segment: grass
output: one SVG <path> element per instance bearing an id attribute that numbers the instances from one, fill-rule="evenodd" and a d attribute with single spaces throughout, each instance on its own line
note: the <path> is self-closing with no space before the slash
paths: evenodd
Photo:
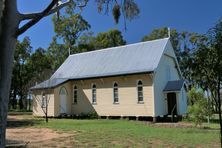
<path id="1" fill-rule="evenodd" d="M 143 122 L 130 121 L 118 120 L 81 120 L 59 119 L 51 119 L 48 124 L 42 122 L 35 126 L 40 127 L 46 127 L 62 131 L 72 131 L 77 133 L 73 140 L 79 141 L 79 144 L 85 143 L 90 145 L 111 146 L 136 146 L 134 147 L 151 145 L 168 146 L 186 146 L 190 147 L 197 146 L 210 146 L 216 144 L 214 143 L 219 143 L 219 135 L 218 130 L 211 129 L 189 128 L 178 128 L 156 127 L 149 124 L 149 126 Z M 216 127 L 214 124 L 212 127 Z"/>
<path id="2" fill-rule="evenodd" d="M 63 132 L 74 133 L 74 136 L 64 139 L 60 139 L 60 142 L 69 140 L 69 143 L 72 143 L 77 146 L 84 147 L 148 147 L 152 146 L 159 147 L 204 147 L 219 146 L 219 126 L 216 124 L 210 124 L 204 123 L 203 126 L 208 128 L 190 128 L 168 127 L 158 126 L 158 127 L 154 124 L 148 124 L 145 122 L 134 121 L 118 120 L 84 120 L 62 119 L 49 119 L 49 123 L 45 123 L 44 119 L 34 118 L 33 117 L 32 124 L 26 126 L 30 126 L 38 128 L 45 128 L 45 127 L 56 130 L 59 132 Z"/>

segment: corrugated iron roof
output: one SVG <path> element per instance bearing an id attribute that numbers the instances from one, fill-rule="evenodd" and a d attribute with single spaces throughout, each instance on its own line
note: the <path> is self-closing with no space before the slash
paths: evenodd
<path id="1" fill-rule="evenodd" d="M 54 79 L 50 79 L 45 81 L 41 83 L 36 85 L 36 86 L 31 87 L 30 90 L 39 89 L 53 88 L 67 81 L 69 79 L 60 78 L 56 78 Z"/>
<path id="2" fill-rule="evenodd" d="M 111 76 L 115 75 L 128 74 L 143 72 L 149 72 L 154 71 L 158 64 L 162 55 L 166 45 L 169 39 L 165 38 L 166 39 L 162 39 L 144 42 L 123 46 L 88 52 L 76 54 L 69 56 L 65 61 L 59 68 L 52 76 L 51 78 L 63 78 L 76 79 L 96 77 Z"/>
<path id="3" fill-rule="evenodd" d="M 181 90 L 183 86 L 185 81 L 181 79 L 181 80 L 168 81 L 163 91 L 164 92 L 176 91 L 180 91 Z"/>
<path id="4" fill-rule="evenodd" d="M 63 83 L 69 79 L 80 79 L 100 77 L 112 76 L 132 74 L 138 73 L 153 72 L 157 67 L 164 50 L 169 38 L 160 39 L 156 40 L 143 42 L 139 43 L 116 47 L 99 50 L 70 55 L 65 61 L 51 77 L 50 80 L 43 82 L 38 85 L 31 88 L 32 89 L 36 89 L 51 88 Z"/>

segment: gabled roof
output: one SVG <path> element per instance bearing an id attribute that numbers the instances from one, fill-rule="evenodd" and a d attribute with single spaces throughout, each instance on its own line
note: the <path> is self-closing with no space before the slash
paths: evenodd
<path id="1" fill-rule="evenodd" d="M 70 55 L 65 61 L 51 77 L 50 79 L 36 86 L 32 87 L 32 89 L 36 89 L 51 88 L 63 83 L 68 80 L 73 79 L 71 80 L 91 78 L 112 76 L 125 75 L 140 73 L 146 73 L 153 72 L 157 67 L 163 54 L 165 48 L 170 38 L 165 38 L 156 40 L 143 42 L 122 46 L 93 51 L 76 54 Z"/>
<path id="2" fill-rule="evenodd" d="M 162 39 L 144 42 L 123 46 L 88 52 L 76 54 L 69 56 L 65 61 L 59 68 L 52 76 L 51 78 L 61 78 L 78 79 L 98 77 L 130 74 L 146 72 L 150 72 L 154 71 L 158 64 L 162 55 L 166 45 L 169 39 L 165 38 L 166 39 Z"/>
<path id="3" fill-rule="evenodd" d="M 185 81 L 181 79 L 181 80 L 168 81 L 163 91 L 164 92 L 171 92 L 172 90 L 172 92 L 176 91 L 180 91 L 182 88 L 185 82 Z"/>

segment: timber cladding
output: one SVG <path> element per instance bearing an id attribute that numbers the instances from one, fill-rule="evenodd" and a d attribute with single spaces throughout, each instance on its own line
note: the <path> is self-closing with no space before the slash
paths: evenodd
<path id="1" fill-rule="evenodd" d="M 153 112 L 154 96 L 152 91 L 153 89 L 152 80 L 148 74 L 141 74 L 137 75 L 124 76 L 116 77 L 112 77 L 100 79 L 91 79 L 85 80 L 71 81 L 55 89 L 55 104 L 56 106 L 55 111 L 55 115 L 58 115 L 59 111 L 58 107 L 59 101 L 59 90 L 63 87 L 67 88 L 68 98 L 68 104 L 67 102 L 68 113 L 73 114 L 77 114 L 93 112 L 95 111 L 100 116 L 152 116 Z M 138 103 L 137 92 L 137 81 L 142 79 L 143 85 L 143 93 L 144 103 Z M 113 97 L 113 84 L 115 81 L 118 85 L 118 92 L 119 102 L 115 104 Z M 92 86 L 94 83 L 96 86 L 96 103 L 92 105 Z M 73 86 L 77 86 L 78 90 L 77 97 L 77 103 L 73 105 Z"/>

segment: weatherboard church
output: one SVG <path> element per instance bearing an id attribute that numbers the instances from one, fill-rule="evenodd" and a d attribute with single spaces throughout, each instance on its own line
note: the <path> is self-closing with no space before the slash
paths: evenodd
<path id="1" fill-rule="evenodd" d="M 48 115 L 56 117 L 63 114 L 72 115 L 78 115 L 84 113 L 89 113 L 96 112 L 99 116 L 140 117 L 155 117 L 173 114 L 184 115 L 187 111 L 187 97 L 179 65 L 169 38 L 155 40 L 122 46 L 87 52 L 70 55 L 65 61 L 49 79 L 31 88 L 33 97 L 33 115 L 38 116 L 44 116 L 43 107 L 48 103 Z"/>

